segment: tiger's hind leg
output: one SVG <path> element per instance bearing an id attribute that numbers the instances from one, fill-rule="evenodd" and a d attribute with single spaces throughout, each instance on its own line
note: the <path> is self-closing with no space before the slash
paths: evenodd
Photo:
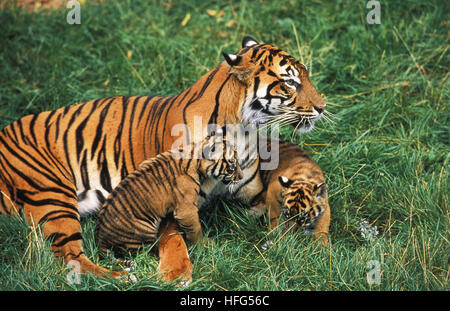
<path id="1" fill-rule="evenodd" d="M 82 273 L 91 272 L 98 276 L 103 277 L 111 276 L 117 278 L 127 273 L 122 271 L 119 272 L 111 271 L 95 264 L 86 257 L 82 245 L 82 231 L 77 208 L 77 203 L 76 199 L 70 199 L 66 196 L 62 197 L 61 193 L 46 192 L 44 197 L 40 197 L 39 202 L 33 201 L 34 205 L 23 203 L 23 211 L 28 222 L 35 225 L 42 225 L 44 237 L 52 241 L 51 247 L 55 256 L 63 259 L 66 264 L 78 272 Z"/>

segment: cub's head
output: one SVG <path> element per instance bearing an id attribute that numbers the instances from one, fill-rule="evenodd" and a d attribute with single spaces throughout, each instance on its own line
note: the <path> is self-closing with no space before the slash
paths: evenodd
<path id="1" fill-rule="evenodd" d="M 304 181 L 292 180 L 283 176 L 279 176 L 278 179 L 282 187 L 283 207 L 283 213 L 286 219 L 289 219 L 296 222 L 297 226 L 313 227 L 317 218 L 324 212 L 326 200 L 327 192 L 325 183 L 316 184 L 306 183 Z"/>
<path id="2" fill-rule="evenodd" d="M 291 124 L 298 132 L 308 132 L 313 128 L 314 122 L 321 118 L 326 106 L 324 101 L 309 80 L 307 67 L 293 57 L 276 47 L 268 44 L 258 43 L 254 38 L 244 37 L 241 50 L 236 54 L 223 54 L 230 71 L 246 88 L 246 98 L 241 110 L 242 119 L 244 123 L 257 123 L 278 122 L 282 124 Z"/>
<path id="3" fill-rule="evenodd" d="M 236 146 L 224 137 L 219 135 L 217 136 L 213 133 L 212 135 L 205 138 L 202 149 L 203 155 L 200 166 L 201 169 L 204 174 L 210 177 L 221 180 L 226 185 L 239 182 L 243 178 L 243 174 L 239 164 Z"/>

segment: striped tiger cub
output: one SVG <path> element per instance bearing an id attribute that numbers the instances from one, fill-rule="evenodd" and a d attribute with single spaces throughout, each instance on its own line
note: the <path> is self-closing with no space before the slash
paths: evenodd
<path id="1" fill-rule="evenodd" d="M 330 222 L 330 210 L 325 180 L 322 171 L 315 161 L 304 151 L 297 146 L 289 142 L 279 141 L 278 144 L 271 144 L 271 140 L 267 139 L 269 145 L 274 147 L 278 146 L 279 164 L 277 168 L 273 170 L 261 170 L 260 172 L 262 181 L 264 186 L 264 190 L 253 202 L 253 206 L 250 213 L 256 216 L 266 213 L 270 229 L 276 228 L 279 224 L 282 209 L 286 219 L 287 227 L 294 231 L 301 228 L 305 229 L 305 233 L 312 233 L 314 241 L 320 237 L 322 237 L 323 244 L 328 245 L 328 234 Z M 261 158 L 261 164 L 269 160 Z"/>
<path id="2" fill-rule="evenodd" d="M 209 179 L 220 180 L 225 184 L 235 183 L 242 179 L 243 175 L 238 162 L 236 148 L 223 137 L 215 136 L 208 136 L 199 143 L 190 144 L 184 149 L 179 149 L 165 152 L 145 161 L 133 172 L 120 182 L 108 197 L 99 213 L 95 233 L 95 239 L 101 251 L 106 252 L 110 249 L 120 251 L 124 249 L 129 250 L 136 250 L 144 244 L 156 242 L 159 227 L 162 219 L 167 215 L 173 213 L 173 217 L 179 226 L 186 234 L 187 239 L 194 242 L 201 241 L 203 237 L 198 214 L 198 203 L 202 183 Z"/>

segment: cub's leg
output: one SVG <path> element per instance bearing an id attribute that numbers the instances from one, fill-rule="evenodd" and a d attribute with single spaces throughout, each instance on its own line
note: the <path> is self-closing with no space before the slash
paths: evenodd
<path id="1" fill-rule="evenodd" d="M 188 253 L 186 244 L 182 236 L 179 232 L 175 221 L 172 216 L 169 216 L 161 222 L 159 234 L 160 234 L 158 248 L 159 254 L 159 258 L 158 272 L 161 272 L 160 279 L 170 282 L 179 278 L 183 281 L 178 285 L 188 285 L 192 280 L 192 274 L 193 268 Z"/>
<path id="2" fill-rule="evenodd" d="M 179 204 L 175 209 L 173 215 L 175 219 L 180 227 L 186 234 L 187 239 L 193 242 L 196 242 L 202 240 L 203 236 L 200 222 L 198 212 L 198 207 L 194 204 Z"/>
<path id="3" fill-rule="evenodd" d="M 328 235 L 330 223 L 330 219 L 331 215 L 330 208 L 327 199 L 324 205 L 325 209 L 322 215 L 320 215 L 316 222 L 313 232 L 313 240 L 316 241 L 321 240 L 324 245 L 328 247 Z"/>

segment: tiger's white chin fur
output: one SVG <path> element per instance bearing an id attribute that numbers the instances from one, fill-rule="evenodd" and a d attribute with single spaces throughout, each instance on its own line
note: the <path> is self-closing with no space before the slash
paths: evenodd
<path id="1" fill-rule="evenodd" d="M 297 132 L 302 133 L 306 133 L 311 131 L 314 127 L 314 123 L 321 118 L 321 114 L 320 114 L 315 111 L 313 112 L 315 113 L 312 117 L 308 117 L 299 121 L 300 122 L 296 124 L 292 124 L 292 125 Z M 304 123 L 302 124 L 299 127 L 299 123 Z"/>
<path id="2" fill-rule="evenodd" d="M 314 122 L 310 122 L 312 123 L 308 123 L 304 125 L 300 126 L 296 129 L 297 132 L 302 133 L 306 133 L 311 131 L 314 127 Z M 295 129 L 295 126 L 294 127 Z"/>

